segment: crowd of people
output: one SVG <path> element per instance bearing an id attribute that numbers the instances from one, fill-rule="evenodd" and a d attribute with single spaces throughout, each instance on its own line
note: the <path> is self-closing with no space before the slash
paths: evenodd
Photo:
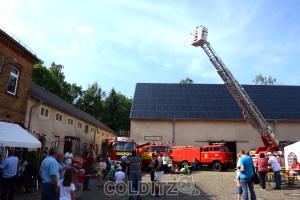
<path id="1" fill-rule="evenodd" d="M 142 199 L 138 194 L 139 184 L 142 180 L 142 159 L 136 155 L 136 151 L 132 151 L 130 155 L 125 154 L 121 157 L 120 162 L 106 160 L 100 155 L 96 158 L 88 151 L 84 153 L 82 158 L 73 158 L 73 154 L 69 151 L 65 153 L 54 148 L 50 148 L 50 150 L 46 149 L 43 153 L 43 159 L 40 165 L 39 173 L 41 184 L 41 192 L 43 200 L 55 200 L 62 199 L 71 200 L 80 199 L 84 189 L 89 192 L 90 188 L 90 179 L 92 176 L 97 178 L 98 187 L 103 187 L 106 181 L 110 181 L 114 182 L 115 186 L 130 187 L 129 199 L 133 199 L 134 194 L 137 200 Z M 253 180 L 254 174 L 257 173 L 259 177 L 261 190 L 266 190 L 266 175 L 271 170 L 273 171 L 275 184 L 274 190 L 281 190 L 281 167 L 280 162 L 272 152 L 268 152 L 266 155 L 262 153 L 258 159 L 253 163 L 252 157 L 243 150 L 238 155 L 237 167 L 235 180 L 237 184 L 236 192 L 239 199 L 247 200 L 249 192 L 251 200 L 256 199 Z M 15 150 L 10 148 L 7 158 L 0 164 L 2 171 L 2 187 L 1 200 L 14 200 L 15 184 L 17 181 L 22 183 L 25 193 L 30 193 L 28 182 L 25 175 L 27 161 L 19 161 L 18 157 L 14 156 Z M 172 158 L 159 152 L 154 152 L 152 156 L 151 164 L 149 166 L 152 187 L 151 195 L 156 198 L 162 194 L 162 181 L 164 173 L 178 173 L 191 174 L 193 170 L 197 169 L 200 163 L 196 158 L 191 166 L 187 165 L 183 165 L 181 169 L 176 164 L 172 163 Z M 290 169 L 287 173 L 292 176 L 299 175 L 300 164 L 297 160 L 297 158 L 293 158 L 293 162 Z"/>
<path id="2" fill-rule="evenodd" d="M 256 195 L 254 189 L 254 176 L 257 172 L 259 179 L 259 183 L 261 190 L 266 191 L 266 185 L 267 175 L 269 171 L 272 171 L 273 173 L 275 185 L 274 190 L 281 190 L 282 181 L 281 172 L 282 168 L 281 165 L 281 160 L 272 153 L 274 152 L 268 152 L 266 155 L 262 153 L 260 154 L 258 159 L 254 163 L 250 155 L 243 150 L 238 154 L 238 158 L 236 172 L 236 176 L 235 180 L 237 184 L 236 191 L 238 196 L 238 200 L 242 199 L 244 200 L 248 200 L 248 190 L 250 193 L 250 200 L 256 200 Z M 286 172 L 288 174 L 294 176 L 299 175 L 300 169 L 300 165 L 296 158 L 293 158 L 293 162 L 290 167 L 291 169 Z"/>

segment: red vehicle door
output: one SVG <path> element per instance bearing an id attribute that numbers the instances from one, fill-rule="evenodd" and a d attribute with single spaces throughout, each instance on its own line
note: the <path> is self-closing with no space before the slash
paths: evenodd
<path id="1" fill-rule="evenodd" d="M 211 162 L 210 153 L 210 147 L 208 146 L 203 146 L 205 147 L 201 147 L 201 157 L 200 162 L 203 163 L 209 163 Z"/>

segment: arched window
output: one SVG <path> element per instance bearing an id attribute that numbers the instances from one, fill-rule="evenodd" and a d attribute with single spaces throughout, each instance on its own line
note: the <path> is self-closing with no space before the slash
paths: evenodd
<path id="1" fill-rule="evenodd" d="M 8 87 L 7 92 L 12 94 L 15 95 L 16 95 L 18 82 L 19 76 L 19 72 L 15 67 L 11 67 L 10 72 L 10 74 L 8 82 Z"/>

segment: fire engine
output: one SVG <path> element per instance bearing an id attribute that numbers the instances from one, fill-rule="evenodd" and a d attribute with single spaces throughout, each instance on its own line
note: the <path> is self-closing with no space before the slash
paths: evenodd
<path id="1" fill-rule="evenodd" d="M 108 159 L 111 161 L 120 161 L 120 159 L 125 153 L 128 157 L 128 155 L 131 155 L 131 153 L 136 147 L 136 143 L 132 138 L 124 137 L 115 137 L 108 139 L 104 139 L 102 142 L 102 147 L 101 151 L 104 158 L 104 159 Z"/>
<path id="2" fill-rule="evenodd" d="M 216 143 L 218 144 L 207 145 L 199 147 L 189 146 L 175 146 L 171 149 L 171 153 L 172 161 L 182 166 L 186 164 L 191 165 L 195 160 L 196 159 L 200 166 L 206 166 L 214 169 L 214 171 L 219 171 L 226 170 L 231 167 L 233 166 L 233 164 L 232 153 L 228 150 L 227 146 L 222 143 Z"/>
<path id="3" fill-rule="evenodd" d="M 224 82 L 225 85 L 243 111 L 243 114 L 246 121 L 259 132 L 262 141 L 264 145 L 263 147 L 258 147 L 255 152 L 257 154 L 262 153 L 273 152 L 278 149 L 279 142 L 272 129 L 258 109 L 252 101 L 244 89 L 233 76 L 219 57 L 218 57 L 208 41 L 207 42 L 208 29 L 203 26 L 197 26 L 195 32 L 191 34 L 192 38 L 191 45 L 198 47 L 200 46 L 205 52 L 214 66 L 216 68 L 217 72 Z"/>
<path id="4" fill-rule="evenodd" d="M 160 155 L 167 154 L 165 155 L 170 156 L 171 151 L 170 147 L 164 144 L 160 143 L 152 143 L 148 142 L 148 143 L 141 144 L 136 146 L 137 155 L 142 158 L 143 168 L 146 169 L 147 169 L 151 162 L 152 156 L 152 154 L 158 151 L 160 152 Z"/>

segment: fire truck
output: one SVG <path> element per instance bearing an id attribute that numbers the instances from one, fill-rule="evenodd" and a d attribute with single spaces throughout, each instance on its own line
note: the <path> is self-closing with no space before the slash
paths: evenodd
<path id="1" fill-rule="evenodd" d="M 258 147 L 255 152 L 257 154 L 262 153 L 273 152 L 277 150 L 279 146 L 279 142 L 272 129 L 258 109 L 252 101 L 244 89 L 233 76 L 219 57 L 218 57 L 208 41 L 207 42 L 208 29 L 203 26 L 197 26 L 195 32 L 191 34 L 191 45 L 198 47 L 200 46 L 205 52 L 214 66 L 216 68 L 217 72 L 224 82 L 225 85 L 240 107 L 243 111 L 244 119 L 253 127 L 259 132 L 262 141 L 264 145 L 263 147 Z"/>
<path id="2" fill-rule="evenodd" d="M 219 171 L 226 170 L 229 168 L 233 167 L 233 163 L 232 154 L 228 149 L 227 146 L 222 143 L 216 143 L 216 144 L 201 146 L 202 147 L 186 146 L 175 146 L 171 149 L 171 153 L 172 161 L 175 163 L 179 164 L 180 166 L 184 166 L 185 164 L 192 165 L 195 160 L 196 159 L 200 166 L 206 166 L 214 169 L 214 171 Z"/>
<path id="3" fill-rule="evenodd" d="M 102 146 L 101 151 L 104 158 L 104 159 L 112 161 L 120 161 L 120 159 L 125 153 L 128 157 L 128 155 L 131 155 L 131 153 L 136 147 L 136 143 L 132 138 L 124 137 L 113 137 L 109 139 L 104 139 L 102 142 Z"/>
<path id="4" fill-rule="evenodd" d="M 151 162 L 152 156 L 152 154 L 158 151 L 160 152 L 160 156 L 161 155 L 165 154 L 166 156 L 170 156 L 171 150 L 170 146 L 160 143 L 152 143 L 148 142 L 148 143 L 141 144 L 136 146 L 137 155 L 142 158 L 143 168 L 143 169 L 147 169 Z"/>

